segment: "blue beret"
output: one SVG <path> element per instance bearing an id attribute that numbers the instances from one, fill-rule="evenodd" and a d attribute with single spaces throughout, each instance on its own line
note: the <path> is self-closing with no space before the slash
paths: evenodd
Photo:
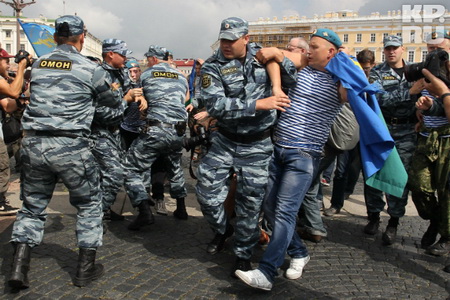
<path id="1" fill-rule="evenodd" d="M 126 68 L 131 69 L 131 68 L 140 67 L 139 63 L 136 59 L 132 58 L 133 59 L 128 59 L 126 62 Z"/>
<path id="2" fill-rule="evenodd" d="M 316 36 L 324 39 L 328 41 L 334 45 L 338 48 L 342 46 L 342 43 L 338 35 L 333 31 L 329 29 L 325 28 L 319 28 L 321 29 L 317 29 L 311 36 L 312 37 Z"/>
<path id="3" fill-rule="evenodd" d="M 426 36 L 426 43 L 429 44 L 441 44 L 444 40 L 445 39 L 450 39 L 450 35 L 448 31 L 446 32 L 442 32 L 438 31 L 436 32 L 432 32 Z"/>

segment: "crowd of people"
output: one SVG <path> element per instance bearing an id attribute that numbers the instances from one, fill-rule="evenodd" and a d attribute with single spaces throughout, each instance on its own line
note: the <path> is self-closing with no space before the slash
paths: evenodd
<path id="1" fill-rule="evenodd" d="M 138 214 L 127 228 L 131 231 L 155 223 L 152 206 L 159 215 L 168 215 L 164 198 L 164 182 L 168 180 L 171 198 L 176 199 L 175 219 L 187 220 L 185 178 L 181 164 L 182 148 L 193 149 L 191 159 L 196 161 L 196 195 L 202 212 L 214 235 L 206 250 L 213 255 L 223 250 L 228 239 L 234 235 L 233 251 L 237 259 L 230 274 L 252 287 L 270 291 L 287 254 L 291 259 L 284 276 L 292 280 L 300 278 L 310 258 L 304 239 L 320 242 L 327 235 L 321 214 L 321 174 L 337 158 L 331 206 L 323 210 L 323 215 L 330 217 L 340 213 L 355 184 L 361 170 L 358 123 L 353 114 L 346 88 L 328 68 L 332 60 L 350 61 L 351 68 L 362 82 L 372 83 L 378 91 L 376 97 L 388 130 L 394 141 L 404 167 L 409 173 L 409 182 L 400 197 L 384 193 L 367 184 L 363 185 L 368 217 L 364 232 L 372 236 L 378 232 L 381 212 L 386 205 L 390 219 L 381 239 L 386 246 L 395 243 L 400 218 L 405 214 L 409 191 L 421 217 L 431 222 L 420 244 L 431 255 L 447 255 L 450 249 L 449 169 L 450 90 L 446 83 L 424 69 L 420 80 L 408 81 L 405 75 L 407 65 L 402 58 L 404 48 L 400 36 L 387 36 L 384 41 L 385 62 L 376 65 L 373 52 L 365 49 L 352 58 L 334 30 L 319 28 L 308 39 L 293 37 L 285 49 L 263 48 L 249 41 L 248 22 L 235 16 L 222 21 L 219 34 L 220 47 L 208 60 L 196 59 L 195 70 L 188 79 L 171 64 L 173 54 L 164 47 L 151 45 L 145 54 L 148 68 L 143 72 L 123 40 L 110 38 L 103 41 L 101 60 L 81 55 L 86 29 L 83 20 L 76 16 L 62 16 L 55 21 L 56 50 L 33 61 L 31 70 L 29 99 L 25 96 L 24 73 L 32 61 L 28 53 L 20 52 L 16 57 L 18 68 L 14 79 L 8 81 L 9 55 L 4 51 L 0 51 L 0 78 L 1 107 L 7 114 L 23 107 L 21 151 L 21 210 L 11 207 L 5 197 L 9 180 L 9 158 L 5 143 L 0 141 L 0 215 L 16 214 L 11 241 L 15 248 L 9 285 L 18 289 L 29 288 L 28 274 L 32 249 L 42 242 L 47 207 L 56 184 L 61 180 L 69 191 L 70 203 L 77 208 L 76 232 L 79 256 L 74 284 L 81 287 L 102 276 L 105 270 L 95 259 L 109 220 L 123 220 L 124 216 L 110 209 L 123 186 Z M 450 36 L 446 33 L 434 33 L 427 42 L 429 53 L 446 52 L 449 71 Z M 267 234 L 271 237 L 257 268 L 253 270 L 251 262 L 254 246 Z M 196 123 L 208 130 L 208 134 L 198 133 Z M 189 123 L 190 138 L 185 137 Z"/>

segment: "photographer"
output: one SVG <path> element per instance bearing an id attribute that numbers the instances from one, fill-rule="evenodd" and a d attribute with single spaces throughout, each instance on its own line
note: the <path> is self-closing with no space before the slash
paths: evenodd
<path id="1" fill-rule="evenodd" d="M 422 72 L 426 78 L 430 81 L 429 83 L 425 82 L 425 88 L 430 92 L 435 95 L 439 96 L 438 100 L 431 101 L 427 101 L 423 98 L 419 99 L 415 106 L 419 109 L 422 109 L 424 114 L 431 115 L 445 115 L 450 123 L 450 87 L 441 80 L 435 76 L 429 71 L 427 69 L 423 69 Z M 450 62 L 447 60 L 447 68 L 450 74 Z"/>
<path id="2" fill-rule="evenodd" d="M 16 111 L 18 107 L 23 107 L 23 103 L 18 99 L 23 87 L 25 70 L 30 62 L 28 52 L 20 51 L 16 57 L 16 62 L 18 62 L 18 67 L 17 74 L 11 83 L 8 82 L 10 65 L 10 58 L 15 57 L 10 55 L 4 50 L 0 52 L 0 93 L 1 97 L 0 101 L 1 109 L 6 113 L 10 113 Z M 2 130 L 0 130 L 0 216 L 15 215 L 19 209 L 10 206 L 5 196 L 9 186 L 10 172 L 10 165 L 8 153 L 4 140 Z"/>
<path id="3" fill-rule="evenodd" d="M 439 256 L 448 254 L 450 250 L 450 240 L 448 207 L 450 199 L 447 183 L 450 166 L 449 156 L 450 152 L 450 123 L 444 115 L 430 115 L 429 109 L 436 99 L 436 106 L 443 101 L 432 97 L 442 95 L 447 87 L 442 80 L 444 90 L 435 92 L 434 87 L 427 83 L 424 79 L 420 79 L 425 87 L 429 86 L 432 90 L 425 89 L 421 92 L 421 96 L 415 105 L 419 109 L 418 114 L 420 121 L 418 128 L 418 142 L 409 173 L 408 185 L 412 193 L 412 199 L 420 216 L 426 220 L 430 220 L 429 226 L 421 240 L 421 245 L 429 254 Z M 437 33 L 433 32 L 427 42 L 429 54 L 424 62 L 411 65 L 412 77 L 423 77 L 422 71 L 434 73 L 443 80 L 447 80 L 445 76 L 445 62 L 448 62 L 448 53 L 450 49 L 450 40 Z M 436 244 L 437 234 L 440 234 L 440 239 Z"/>

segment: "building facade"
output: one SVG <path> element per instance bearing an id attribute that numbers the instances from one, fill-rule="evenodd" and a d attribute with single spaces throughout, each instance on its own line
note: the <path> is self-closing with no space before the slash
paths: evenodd
<path id="1" fill-rule="evenodd" d="M 17 49 L 17 24 L 16 17 L 0 16 L 0 43 L 2 44 L 2 48 L 6 50 L 9 54 L 14 55 L 20 50 L 25 50 L 30 53 L 33 57 L 37 57 L 37 56 L 31 44 L 20 26 L 20 49 Z M 83 55 L 101 58 L 102 48 L 102 41 L 90 33 L 88 31 L 83 48 L 81 52 Z M 42 16 L 39 18 L 28 18 L 22 17 L 20 18 L 23 23 L 36 23 L 54 27 L 55 20 L 45 18 Z"/>
<path id="2" fill-rule="evenodd" d="M 356 56 L 360 51 L 367 48 L 375 52 L 376 62 L 384 62 L 383 45 L 384 36 L 391 35 L 402 36 L 405 49 L 403 59 L 410 62 L 421 62 L 427 54 L 426 37 L 433 31 L 442 31 L 450 29 L 450 15 L 448 10 L 443 11 L 438 18 L 431 19 L 425 18 L 424 11 L 413 11 L 409 10 L 403 11 L 388 11 L 387 15 L 382 15 L 373 12 L 370 16 L 359 16 L 357 12 L 350 10 L 336 12 L 329 12 L 322 16 L 316 15 L 312 18 L 294 16 L 269 19 L 260 18 L 257 22 L 249 22 L 249 30 L 250 40 L 261 44 L 265 47 L 272 47 L 285 48 L 291 38 L 302 36 L 308 40 L 311 34 L 318 28 L 328 28 L 336 32 L 342 40 L 344 46 L 348 48 L 351 54 Z"/>

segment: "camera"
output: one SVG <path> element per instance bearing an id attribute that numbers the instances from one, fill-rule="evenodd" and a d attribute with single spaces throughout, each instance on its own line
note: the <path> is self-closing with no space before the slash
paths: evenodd
<path id="1" fill-rule="evenodd" d="M 31 66 L 34 62 L 34 60 L 33 58 L 29 58 L 29 54 L 30 55 L 27 51 L 23 50 L 19 50 L 15 57 L 15 63 L 19 64 L 22 59 L 26 59 L 27 61 L 27 68 Z"/>
<path id="2" fill-rule="evenodd" d="M 183 148 L 185 148 L 187 152 L 194 148 L 198 145 L 207 145 L 209 141 L 208 139 L 209 135 L 208 131 L 206 131 L 205 127 L 201 126 L 198 126 L 196 130 L 197 134 L 198 135 L 189 138 L 185 137 L 183 140 Z"/>
<path id="3" fill-rule="evenodd" d="M 424 61 L 420 63 L 405 65 L 405 76 L 406 80 L 410 82 L 418 80 L 425 77 L 422 73 L 422 69 L 426 69 L 430 71 L 433 75 L 442 80 L 448 86 L 450 86 L 450 83 L 448 71 L 446 67 L 446 63 L 449 59 L 449 55 L 446 51 L 441 49 L 438 49 L 429 53 Z"/>

